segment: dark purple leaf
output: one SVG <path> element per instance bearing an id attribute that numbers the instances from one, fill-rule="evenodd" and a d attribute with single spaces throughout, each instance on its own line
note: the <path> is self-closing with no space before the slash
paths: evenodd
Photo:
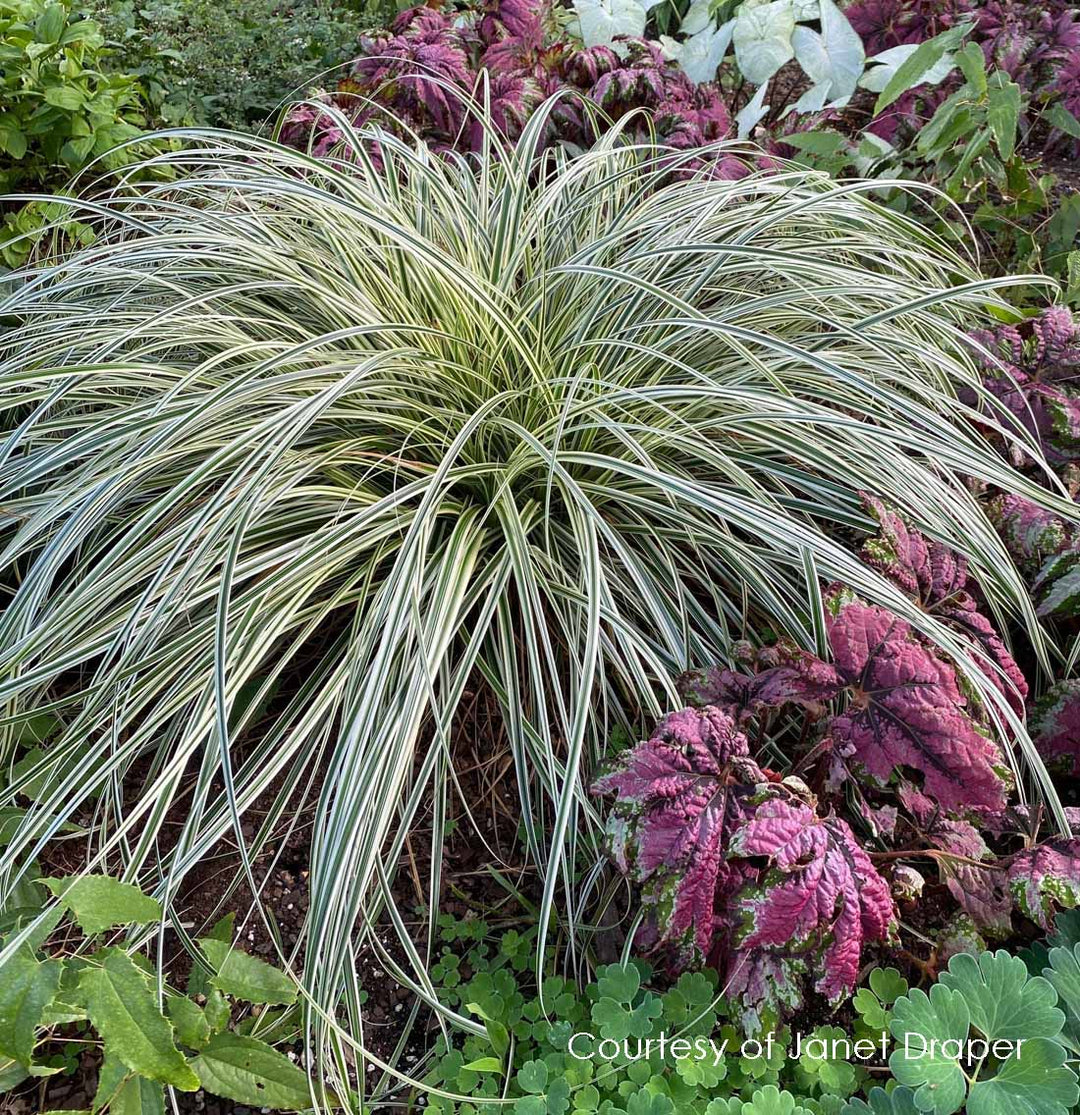
<path id="1" fill-rule="evenodd" d="M 623 754 L 613 770 L 596 781 L 593 793 L 618 795 L 608 825 L 612 854 L 619 868 L 643 885 L 643 899 L 651 908 L 651 926 L 646 935 L 657 946 L 670 946 L 680 966 L 709 953 L 714 933 L 714 910 L 717 894 L 727 892 L 742 880 L 742 867 L 728 864 L 724 856 L 729 835 L 744 818 L 745 803 L 765 776 L 749 757 L 747 741 L 730 716 L 716 708 L 683 710 L 666 716 L 650 739 Z"/>
<path id="2" fill-rule="evenodd" d="M 972 653 L 986 674 L 1009 699 L 1017 712 L 1022 711 L 1028 689 L 1026 679 L 989 619 L 979 611 L 976 600 L 968 589 L 967 562 L 947 547 L 922 535 L 908 526 L 900 516 L 871 496 L 865 500 L 880 524 L 880 534 L 863 545 L 864 560 L 894 582 L 929 614 L 961 634 L 974 644 Z"/>

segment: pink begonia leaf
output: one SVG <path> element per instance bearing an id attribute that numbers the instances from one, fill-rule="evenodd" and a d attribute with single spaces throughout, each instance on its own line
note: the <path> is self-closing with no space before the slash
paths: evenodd
<path id="1" fill-rule="evenodd" d="M 825 618 L 835 666 L 849 693 L 849 706 L 831 721 L 830 734 L 843 753 L 850 753 L 881 785 L 900 767 L 920 772 L 923 792 L 945 810 L 960 811 L 967 809 L 1000 810 L 1006 803 L 1005 763 L 998 748 L 967 712 L 967 700 L 959 688 L 954 668 L 915 636 L 909 625 L 883 609 L 854 601 Z"/>
<path id="2" fill-rule="evenodd" d="M 477 152 L 486 148 L 485 129 L 466 112 L 469 101 L 490 103 L 492 124 L 508 139 L 516 139 L 533 111 L 549 96 L 564 94 L 548 115 L 544 144 L 591 145 L 612 121 L 626 120 L 628 140 L 654 139 L 674 152 L 699 149 L 731 135 L 732 122 L 723 91 L 716 82 L 696 84 L 654 42 L 624 37 L 617 45 L 578 49 L 570 40 L 554 37 L 548 6 L 535 0 L 494 0 L 467 11 L 453 8 L 419 7 L 400 13 L 387 34 L 361 40 L 358 60 L 328 100 L 358 125 L 374 121 L 407 139 L 415 131 L 438 153 Z M 304 105 L 288 112 L 281 136 L 286 143 L 326 156 L 342 138 L 342 131 Z M 681 177 L 703 169 L 715 177 L 734 178 L 750 173 L 746 160 L 726 151 L 702 152 L 672 165 Z"/>
<path id="3" fill-rule="evenodd" d="M 1080 328 L 1067 308 L 1051 307 L 1021 327 L 1006 325 L 974 332 L 972 336 L 986 352 L 978 355 L 985 368 L 985 385 L 990 392 L 1040 444 L 1048 460 L 1058 463 L 1080 457 L 1080 396 L 1074 392 L 1080 361 Z"/>
<path id="4" fill-rule="evenodd" d="M 1027 576 L 1035 576 L 1048 557 L 1061 551 L 1070 542 L 1071 532 L 1062 519 L 1023 497 L 1011 494 L 998 496 L 988 504 L 987 512 L 1018 568 Z"/>
<path id="5" fill-rule="evenodd" d="M 1022 912 L 1045 929 L 1051 929 L 1055 911 L 1060 908 L 1071 909 L 1080 904 L 1080 838 L 1062 838 L 1049 841 L 1022 852 L 1014 858 L 1008 869 L 1008 883 L 1010 891 Z"/>
<path id="6" fill-rule="evenodd" d="M 1080 608 L 1080 540 L 1073 529 L 1057 516 L 1018 496 L 1002 496 L 993 501 L 988 509 L 991 518 L 1021 572 L 1029 579 L 1039 615 L 1074 616 Z"/>
<path id="7" fill-rule="evenodd" d="M 819 974 L 814 987 L 835 1002 L 855 987 L 864 940 L 888 940 L 894 927 L 896 913 L 890 890 L 844 821 L 835 817 L 819 818 L 807 803 L 773 798 L 759 805 L 752 818 L 734 833 L 728 854 L 766 862 L 758 882 L 745 888 L 737 899 L 736 912 L 740 924 L 736 938 L 737 951 L 731 963 L 731 995 L 746 990 L 742 973 L 758 970 L 740 954 L 773 949 L 780 969 L 796 974 L 808 965 Z"/>
<path id="8" fill-rule="evenodd" d="M 979 831 L 967 821 L 939 817 L 929 834 L 931 843 L 937 848 L 958 858 L 939 858 L 938 863 L 942 879 L 951 895 L 979 928 L 993 935 L 1007 935 L 1011 929 L 1011 912 L 1013 904 L 1008 889 L 1005 871 L 999 866 Z"/>
<path id="9" fill-rule="evenodd" d="M 928 613 L 966 637 L 973 645 L 973 656 L 986 674 L 1009 699 L 1018 713 L 1022 711 L 1028 688 L 1025 677 L 990 620 L 979 611 L 976 600 L 968 589 L 967 562 L 941 543 L 926 538 L 878 500 L 868 496 L 864 500 L 879 522 L 879 535 L 863 544 L 863 559 L 894 582 Z"/>
<path id="10" fill-rule="evenodd" d="M 748 755 L 748 743 L 729 715 L 716 708 L 682 710 L 665 717 L 651 738 L 621 755 L 615 768 L 594 783 L 593 793 L 618 795 L 608 825 L 612 853 L 618 868 L 643 884 L 643 898 L 652 913 L 642 939 L 654 946 L 670 946 L 679 966 L 708 955 L 714 937 L 716 898 L 742 882 L 743 866 L 727 864 L 724 854 L 730 834 L 745 817 L 744 804 L 765 776 Z"/>
<path id="11" fill-rule="evenodd" d="M 1054 685 L 1035 705 L 1029 717 L 1029 730 L 1040 754 L 1050 768 L 1075 775 L 1080 773 L 1080 680 L 1070 679 Z"/>

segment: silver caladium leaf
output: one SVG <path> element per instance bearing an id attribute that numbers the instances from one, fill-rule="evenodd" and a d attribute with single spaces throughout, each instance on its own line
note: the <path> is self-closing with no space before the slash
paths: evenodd
<path id="1" fill-rule="evenodd" d="M 710 26 L 694 34 L 684 42 L 678 45 L 677 61 L 689 79 L 696 84 L 712 81 L 715 77 L 717 69 L 727 51 L 731 41 L 734 19 L 718 27 Z"/>
<path id="2" fill-rule="evenodd" d="M 733 32 L 736 59 L 740 72 L 745 79 L 755 85 L 761 85 L 768 81 L 784 64 L 795 56 L 791 38 L 797 25 L 791 0 L 766 0 L 759 2 L 749 0 L 740 7 L 735 18 Z"/>
<path id="3" fill-rule="evenodd" d="M 574 9 L 578 17 L 582 38 L 586 47 L 608 45 L 618 36 L 640 36 L 644 34 L 647 10 L 651 4 L 635 0 L 574 0 Z"/>
<path id="4" fill-rule="evenodd" d="M 865 52 L 860 38 L 833 0 L 818 0 L 821 32 L 802 26 L 795 27 L 791 40 L 796 60 L 814 84 L 796 107 L 800 111 L 818 110 L 828 102 L 843 101 L 854 93 L 865 66 Z"/>
<path id="5" fill-rule="evenodd" d="M 756 91 L 753 98 L 745 105 L 735 117 L 739 138 L 747 137 L 760 120 L 767 114 L 770 106 L 764 102 L 768 86 L 764 83 Z"/>

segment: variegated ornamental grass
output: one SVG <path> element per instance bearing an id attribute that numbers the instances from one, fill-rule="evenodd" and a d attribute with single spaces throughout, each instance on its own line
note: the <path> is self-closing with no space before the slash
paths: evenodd
<path id="1" fill-rule="evenodd" d="M 387 908 L 410 962 L 398 974 L 431 1001 L 424 945 L 411 943 L 387 888 L 410 831 L 432 831 L 431 906 L 437 909 L 445 816 L 455 785 L 453 719 L 467 685 L 484 682 L 502 705 L 531 856 L 542 872 L 544 933 L 582 928 L 587 918 L 571 869 L 601 831 L 587 785 L 613 727 L 675 707 L 674 676 L 686 667 L 725 661 L 733 638 L 779 633 L 826 652 L 822 586 L 835 580 L 905 619 L 955 657 L 1000 724 L 1011 723 L 1022 780 L 1061 810 L 1008 700 L 971 660 L 961 635 L 923 612 L 844 543 L 873 526 L 858 493 L 873 490 L 921 530 L 967 556 L 996 616 L 1023 624 L 1048 665 L 1053 656 L 1016 570 L 965 480 L 974 477 L 1075 519 L 1073 504 L 1014 473 L 984 439 L 957 393 L 965 388 L 993 407 L 960 337 L 999 297 L 970 262 L 910 220 L 876 204 L 869 186 L 834 183 L 792 168 L 725 182 L 679 169 L 671 152 L 620 148 L 618 129 L 582 158 L 535 163 L 543 112 L 517 145 L 471 166 L 382 139 L 379 161 L 339 167 L 250 137 L 188 133 L 184 148 L 157 158 L 175 177 L 132 182 L 80 212 L 99 232 L 95 244 L 26 272 L 0 305 L 12 326 L 0 339 L 0 584 L 0 685 L 7 750 L 26 715 L 52 709 L 65 723 L 42 762 L 3 789 L 8 801 L 43 774 L 47 785 L 3 853 L 0 898 L 62 822 L 89 801 L 94 825 L 86 865 L 121 869 L 171 904 L 186 873 L 225 836 L 245 848 L 245 867 L 304 800 L 313 804 L 310 916 L 299 956 L 287 957 L 303 982 L 310 1048 L 333 1085 L 349 1076 L 346 1045 L 364 1043 L 356 951 Z M 250 841 L 240 838 L 240 817 L 269 790 L 275 804 Z M 235 746 L 272 690 L 271 722 Z M 1000 434 L 1028 445 L 1024 425 L 1001 409 Z"/>

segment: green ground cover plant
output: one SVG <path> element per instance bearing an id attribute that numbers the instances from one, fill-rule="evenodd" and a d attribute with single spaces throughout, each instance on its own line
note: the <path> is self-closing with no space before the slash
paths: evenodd
<path id="1" fill-rule="evenodd" d="M 100 25 L 65 0 L 17 0 L 0 4 L 0 193 L 7 195 L 46 194 L 65 185 L 70 178 L 96 160 L 103 169 L 116 169 L 133 160 L 132 153 L 116 149 L 139 134 L 145 122 L 145 104 L 136 75 L 111 66 Z M 28 258 L 33 232 L 56 218 L 62 210 L 14 196 L 0 206 L 0 260 L 11 268 Z M 87 230 L 69 225 L 66 232 L 77 239 Z"/>
<path id="2" fill-rule="evenodd" d="M 156 120 L 167 125 L 200 124 L 255 130 L 271 120 L 286 100 L 305 93 L 311 83 L 322 80 L 360 51 L 362 34 L 384 27 L 396 12 L 395 6 L 382 0 L 354 4 L 337 0 L 264 0 L 218 3 L 207 0 L 102 0 L 95 13 L 122 64 L 138 76 L 151 101 Z"/>

